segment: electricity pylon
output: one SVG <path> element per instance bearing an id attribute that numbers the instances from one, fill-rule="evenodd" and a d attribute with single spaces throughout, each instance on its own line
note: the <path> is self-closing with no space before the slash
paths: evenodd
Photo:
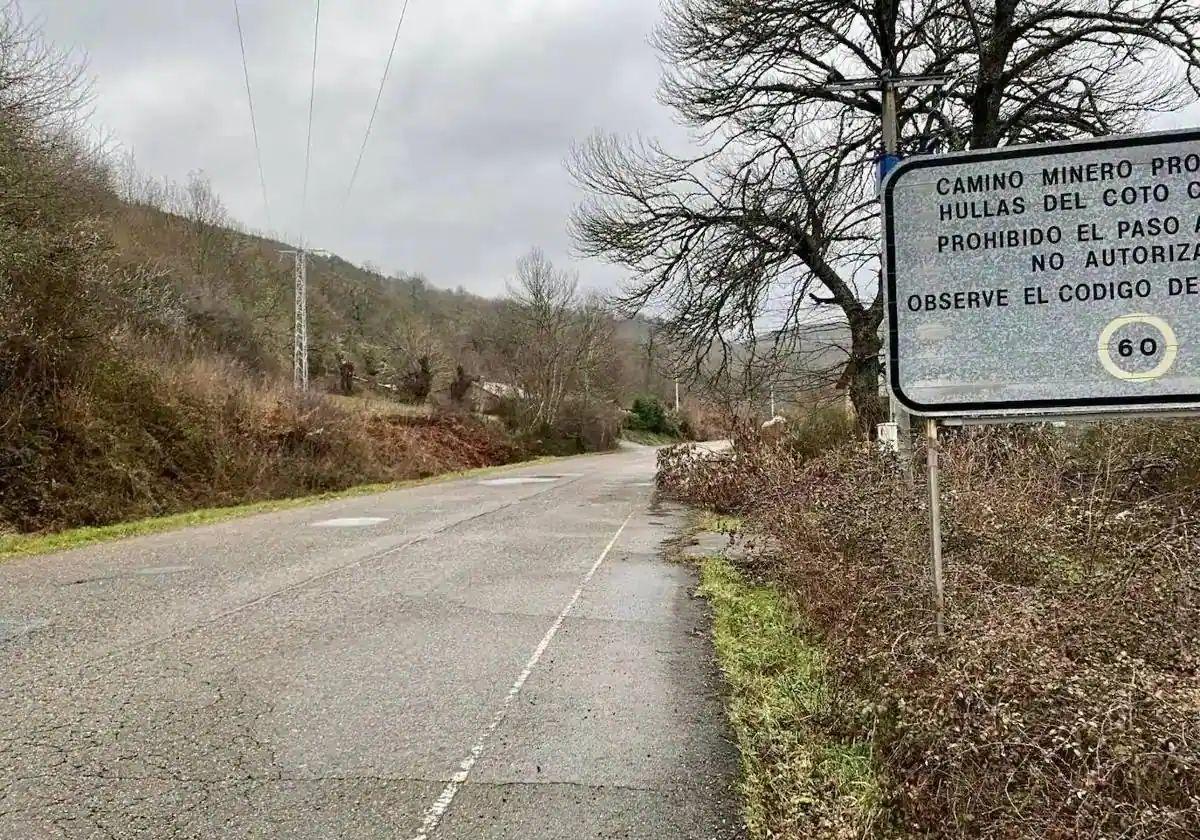
<path id="1" fill-rule="evenodd" d="M 308 257 L 310 253 L 321 255 L 324 251 L 313 251 L 302 247 L 297 250 L 285 250 L 280 253 L 293 255 L 295 260 L 294 282 L 295 286 L 294 333 L 293 358 L 294 386 L 297 390 L 306 391 L 309 385 L 307 293 L 307 277 Z"/>

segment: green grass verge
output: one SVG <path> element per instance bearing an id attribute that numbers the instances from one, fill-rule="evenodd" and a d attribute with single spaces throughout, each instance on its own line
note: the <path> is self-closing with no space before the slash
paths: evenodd
<path id="1" fill-rule="evenodd" d="M 334 500 L 373 494 L 490 474 L 556 460 L 552 457 L 542 457 L 512 464 L 446 473 L 421 479 L 392 483 L 362 485 L 344 490 L 303 497 L 269 500 L 228 507 L 200 509 L 193 511 L 102 526 L 76 528 L 48 534 L 34 534 L 0 535 L 0 561 L 17 557 L 50 553 L 77 548 L 93 544 L 158 533 L 270 512 L 282 511 Z"/>
<path id="2" fill-rule="evenodd" d="M 700 593 L 711 602 L 714 612 L 714 644 L 729 687 L 728 712 L 741 754 L 746 824 L 751 840 L 820 837 L 863 836 L 876 818 L 879 794 L 868 744 L 841 742 L 822 731 L 820 721 L 830 702 L 824 651 L 804 638 L 795 611 L 777 587 L 752 584 L 724 559 L 713 557 L 702 562 Z"/>
<path id="3" fill-rule="evenodd" d="M 721 515 L 711 511 L 703 511 L 696 515 L 695 523 L 700 530 L 726 534 L 738 534 L 744 529 L 743 518 L 735 516 Z"/>
<path id="4" fill-rule="evenodd" d="M 648 446 L 664 446 L 683 443 L 683 439 L 677 436 L 640 430 L 625 429 L 622 433 L 623 439 L 638 444 Z"/>

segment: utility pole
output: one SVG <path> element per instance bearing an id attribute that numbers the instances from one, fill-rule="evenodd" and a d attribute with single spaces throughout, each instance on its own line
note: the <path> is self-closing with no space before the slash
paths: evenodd
<path id="1" fill-rule="evenodd" d="M 851 79 L 832 79 L 824 87 L 829 90 L 843 90 L 858 91 L 875 90 L 881 93 L 881 112 L 882 156 L 879 163 L 878 176 L 880 184 L 889 172 L 900 160 L 900 151 L 897 91 L 903 89 L 944 86 L 953 82 L 955 77 L 948 75 L 894 75 L 890 70 L 886 70 L 878 77 Z M 889 399 L 890 419 L 897 429 L 897 454 L 906 482 L 911 486 L 914 480 L 913 449 L 910 414 L 893 399 Z"/>
<path id="2" fill-rule="evenodd" d="M 674 383 L 675 395 L 675 411 L 677 414 L 680 410 L 680 393 L 679 380 L 675 379 Z"/>
<path id="3" fill-rule="evenodd" d="M 293 362 L 294 386 L 297 390 L 307 391 L 309 382 L 308 359 L 307 279 L 307 251 L 303 246 L 296 250 L 281 250 L 280 254 L 288 254 L 294 256 L 294 317 Z"/>
<path id="4" fill-rule="evenodd" d="M 309 383 L 308 356 L 307 278 L 307 250 L 301 249 L 295 256 L 296 263 L 295 268 L 294 360 L 294 384 L 298 390 L 307 391 Z"/>
<path id="5" fill-rule="evenodd" d="M 772 384 L 770 388 L 770 409 L 771 417 L 773 418 L 777 416 L 776 405 L 775 386 Z"/>
<path id="6" fill-rule="evenodd" d="M 880 182 L 895 163 L 899 161 L 899 134 L 896 86 L 890 75 L 886 74 L 881 78 L 882 86 L 882 134 L 884 158 L 879 170 Z M 911 485 L 913 481 L 913 446 L 910 415 L 889 394 L 889 407 L 890 421 L 895 424 L 897 436 L 897 454 L 906 482 Z"/>

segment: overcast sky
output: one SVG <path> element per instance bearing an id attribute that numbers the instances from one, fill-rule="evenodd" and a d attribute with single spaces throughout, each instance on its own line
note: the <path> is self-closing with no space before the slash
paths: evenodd
<path id="1" fill-rule="evenodd" d="M 370 261 L 386 271 L 424 272 L 434 284 L 497 295 L 521 253 L 538 244 L 560 263 L 570 262 L 566 217 L 580 197 L 562 166 L 571 144 L 598 130 L 686 139 L 654 97 L 661 68 L 647 40 L 660 15 L 655 0 L 412 0 L 365 162 L 351 201 L 342 203 L 404 0 L 326 0 L 322 5 L 307 233 L 309 241 L 359 264 Z M 144 172 L 182 181 L 194 168 L 206 171 L 234 217 L 253 229 L 267 229 L 255 162 L 232 0 L 22 0 L 26 16 L 39 17 L 50 40 L 88 52 L 97 87 L 96 120 L 133 152 Z M 274 229 L 299 236 L 314 10 L 314 3 L 303 0 L 240 0 Z M 622 275 L 610 266 L 578 264 L 586 286 L 609 287 Z"/>
<path id="2" fill-rule="evenodd" d="M 654 97 L 661 67 L 646 40 L 661 16 L 656 0 L 412 0 L 366 159 L 351 201 L 342 203 L 404 0 L 325 0 L 322 8 L 307 239 L 358 264 L 370 262 L 386 271 L 422 272 L 436 285 L 500 294 L 517 258 L 536 244 L 562 265 L 571 261 L 565 219 L 580 197 L 562 166 L 571 144 L 598 130 L 661 137 L 678 149 L 688 138 Z M 38 17 L 51 40 L 87 52 L 97 86 L 97 121 L 134 153 L 144 172 L 183 181 L 191 170 L 204 169 L 236 218 L 253 229 L 268 229 L 257 176 L 232 0 L 22 0 L 26 15 Z M 240 0 L 274 229 L 296 241 L 302 228 L 301 201 L 315 0 Z M 586 286 L 612 287 L 622 275 L 613 267 L 588 262 L 578 266 Z M 1155 121 L 1158 128 L 1195 124 L 1199 110 Z"/>

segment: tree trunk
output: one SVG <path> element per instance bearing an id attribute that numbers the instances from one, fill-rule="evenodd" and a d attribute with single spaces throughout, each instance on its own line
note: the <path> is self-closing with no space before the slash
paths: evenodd
<path id="1" fill-rule="evenodd" d="M 879 394 L 881 369 L 880 354 L 882 343 L 878 334 L 878 326 L 861 323 L 851 325 L 851 351 L 844 380 L 861 429 L 871 439 L 875 438 L 877 424 L 883 421 L 883 404 Z"/>

